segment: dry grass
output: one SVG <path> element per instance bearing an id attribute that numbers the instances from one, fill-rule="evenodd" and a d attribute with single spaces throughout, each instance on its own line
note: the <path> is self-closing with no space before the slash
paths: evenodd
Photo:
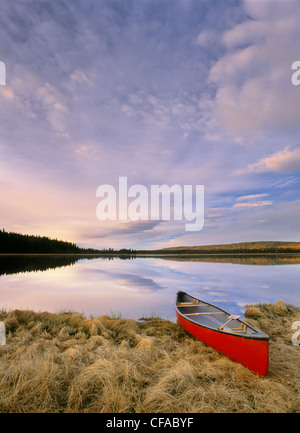
<path id="1" fill-rule="evenodd" d="M 156 318 L 141 322 L 130 319 L 113 319 L 107 316 L 89 319 L 79 314 L 62 313 L 56 314 L 17 310 L 0 313 L 0 320 L 5 322 L 7 331 L 7 346 L 0 346 L 0 412 L 69 412 L 144 413 L 255 412 L 300 412 L 300 346 L 291 345 L 292 323 L 300 318 L 299 310 L 279 302 L 274 305 L 262 305 L 249 307 L 246 313 L 247 320 L 270 335 L 270 359 L 268 375 L 264 378 L 258 377 L 244 367 L 232 361 L 190 336 L 177 324 Z"/>

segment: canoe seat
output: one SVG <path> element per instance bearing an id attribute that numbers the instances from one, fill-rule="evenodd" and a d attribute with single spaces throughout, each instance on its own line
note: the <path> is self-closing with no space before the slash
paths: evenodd
<path id="1" fill-rule="evenodd" d="M 240 316 L 238 315 L 231 315 L 227 318 L 229 319 L 220 327 L 217 328 L 220 330 L 222 330 L 232 332 L 241 332 L 245 333 L 247 329 L 246 325 L 243 323 L 240 324 L 242 325 L 238 328 L 228 328 L 224 329 L 225 326 L 233 320 L 235 320 L 239 319 Z"/>
<path id="2" fill-rule="evenodd" d="M 176 304 L 178 308 L 179 307 L 187 307 L 202 306 L 206 306 L 208 305 L 204 303 L 200 304 L 200 301 L 196 299 L 194 299 L 193 302 L 179 302 Z"/>

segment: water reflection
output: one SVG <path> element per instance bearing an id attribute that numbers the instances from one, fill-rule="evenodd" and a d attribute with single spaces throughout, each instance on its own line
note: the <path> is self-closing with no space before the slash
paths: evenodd
<path id="1" fill-rule="evenodd" d="M 74 265 L 78 261 L 83 258 L 89 260 L 94 259 L 99 257 L 99 255 L 83 255 L 71 254 L 67 255 L 47 254 L 0 254 L 0 275 L 5 275 L 18 273 L 22 272 L 45 271 L 50 269 L 54 269 L 58 267 L 62 267 Z M 126 259 L 126 260 L 135 258 L 131 255 L 117 256 L 107 255 L 103 255 L 100 257 L 104 260 L 113 260 L 116 258 Z"/>
<path id="2" fill-rule="evenodd" d="M 47 255 L 46 255 L 0 255 L 0 275 L 6 275 L 19 273 L 24 272 L 45 271 L 59 267 L 66 266 L 70 266 L 75 264 L 77 260 L 74 256 Z"/>
<path id="3" fill-rule="evenodd" d="M 300 274 L 300 256 L 282 256 L 220 257 L 155 257 L 136 258 L 132 260 L 123 260 L 119 258 L 107 260 L 102 257 L 78 256 L 0 256 L 0 306 L 8 309 L 23 308 L 38 310 L 46 310 L 54 312 L 65 309 L 82 312 L 87 315 L 120 314 L 124 317 L 138 317 L 154 315 L 175 320 L 174 303 L 177 290 L 184 290 L 193 294 L 208 302 L 212 302 L 236 314 L 243 313 L 245 304 L 260 302 L 275 302 L 279 299 L 300 306 L 299 278 Z"/>
<path id="4" fill-rule="evenodd" d="M 300 255 L 295 254 L 285 255 L 274 254 L 264 255 L 259 254 L 253 255 L 252 254 L 246 255 L 223 254 L 217 255 L 192 255 L 187 254 L 185 255 L 165 255 L 159 257 L 166 260 L 195 262 L 220 263 L 229 263 L 245 265 L 259 265 L 263 266 L 268 265 L 279 265 L 296 264 L 300 264 Z"/>

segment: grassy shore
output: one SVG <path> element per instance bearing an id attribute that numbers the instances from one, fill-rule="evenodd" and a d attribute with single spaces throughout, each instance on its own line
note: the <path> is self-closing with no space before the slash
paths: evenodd
<path id="1" fill-rule="evenodd" d="M 113 318 L 106 316 L 89 319 L 79 314 L 64 313 L 56 314 L 19 310 L 0 313 L 0 320 L 5 322 L 7 331 L 7 344 L 0 347 L 0 412 L 71 412 L 142 413 L 263 412 L 300 412 L 300 346 L 292 346 L 292 323 L 300 318 L 299 309 L 289 306 L 280 301 L 276 305 L 263 304 L 246 309 L 247 321 L 270 335 L 270 359 L 268 376 L 260 378 L 241 365 L 232 361 L 190 336 L 178 324 L 156 318 L 142 321 Z"/>

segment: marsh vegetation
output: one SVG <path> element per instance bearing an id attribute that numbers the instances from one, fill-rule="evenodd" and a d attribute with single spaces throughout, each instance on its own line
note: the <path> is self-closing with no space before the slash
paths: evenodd
<path id="1" fill-rule="evenodd" d="M 6 346 L 0 346 L 0 412 L 61 412 L 152 413 L 255 412 L 300 412 L 300 346 L 291 345 L 292 322 L 300 319 L 300 310 L 279 302 L 274 305 L 262 305 L 249 307 L 245 314 L 249 322 L 270 335 L 270 353 L 269 372 L 265 378 L 261 378 L 190 336 L 178 324 L 154 317 L 140 321 L 106 316 L 87 318 L 80 314 L 61 312 L 57 314 L 25 310 L 1 311 L 0 320 L 5 322 L 7 334 Z"/>

